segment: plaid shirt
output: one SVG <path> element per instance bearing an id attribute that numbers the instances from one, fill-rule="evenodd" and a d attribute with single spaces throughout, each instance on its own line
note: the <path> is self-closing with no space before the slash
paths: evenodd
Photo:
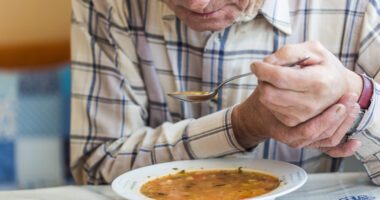
<path id="1" fill-rule="evenodd" d="M 233 106 L 245 100 L 256 87 L 257 80 L 254 76 L 243 78 L 223 87 L 216 101 L 211 103 L 192 104 L 178 101 L 166 96 L 168 92 L 189 90 L 210 91 L 223 80 L 232 76 L 249 72 L 251 63 L 255 60 L 260 60 L 287 44 L 300 43 L 309 40 L 318 40 L 341 60 L 347 68 L 374 78 L 374 93 L 370 107 L 365 113 L 358 127 L 356 137 L 364 143 L 356 155 L 364 164 L 370 176 L 375 183 L 380 184 L 380 101 L 379 73 L 380 65 L 380 0 L 266 0 L 250 12 L 244 20 L 218 32 L 195 32 L 180 21 L 165 4 L 157 0 L 73 0 L 72 45 L 72 69 L 71 160 L 73 175 L 79 183 L 97 184 L 110 182 L 117 176 L 126 171 L 148 165 L 175 160 L 233 156 L 282 160 L 301 166 L 308 172 L 322 172 L 338 170 L 341 160 L 331 158 L 315 149 L 294 149 L 274 140 L 268 140 L 249 151 L 244 150 L 235 139 L 231 123 L 231 113 Z"/>

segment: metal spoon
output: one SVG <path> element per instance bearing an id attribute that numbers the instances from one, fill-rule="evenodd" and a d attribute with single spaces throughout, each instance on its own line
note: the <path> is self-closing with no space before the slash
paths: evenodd
<path id="1" fill-rule="evenodd" d="M 167 95 L 182 101 L 185 101 L 193 103 L 197 103 L 205 101 L 210 100 L 216 96 L 220 88 L 224 86 L 227 83 L 233 80 L 248 76 L 254 74 L 252 73 L 247 73 L 239 75 L 238 75 L 225 80 L 217 86 L 214 90 L 206 92 L 204 91 L 181 91 L 169 93 Z M 309 59 L 311 57 L 306 57 L 304 58 L 299 60 L 299 61 L 285 65 L 285 66 L 289 67 L 293 67 L 298 65 Z"/>

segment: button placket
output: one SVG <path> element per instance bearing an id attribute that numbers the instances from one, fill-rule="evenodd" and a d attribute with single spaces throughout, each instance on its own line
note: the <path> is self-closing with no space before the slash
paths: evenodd
<path id="1" fill-rule="evenodd" d="M 208 39 L 205 46 L 203 56 L 203 68 L 202 81 L 203 79 L 202 87 L 202 91 L 210 91 L 214 88 L 214 84 L 211 83 L 217 83 L 217 70 L 214 70 L 217 68 L 217 64 L 214 50 L 220 48 L 220 33 L 218 32 L 213 32 Z M 206 115 L 216 111 L 217 109 L 217 100 L 218 99 L 214 98 L 212 100 L 205 103 L 202 103 L 202 115 Z"/>

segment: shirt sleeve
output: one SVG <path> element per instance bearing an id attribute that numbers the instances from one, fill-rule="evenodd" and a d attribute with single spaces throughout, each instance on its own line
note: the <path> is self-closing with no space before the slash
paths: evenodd
<path id="1" fill-rule="evenodd" d="M 358 133 L 353 137 L 359 139 L 362 143 L 362 145 L 356 153 L 356 157 L 363 163 L 371 179 L 375 184 L 380 185 L 380 98 L 380 76 L 379 72 L 380 68 L 380 8 L 380 0 L 371 0 L 366 11 L 363 23 L 359 53 L 357 65 L 369 76 L 373 78 L 374 89 L 370 107 L 366 111 L 357 129 Z"/>
<path id="2" fill-rule="evenodd" d="M 129 170 L 156 163 L 178 160 L 217 157 L 224 156 L 244 151 L 237 142 L 232 131 L 231 116 L 232 108 L 217 112 L 199 119 L 191 119 L 180 121 L 176 123 L 165 123 L 156 128 L 147 126 L 149 115 L 147 111 L 148 103 L 144 82 L 139 72 L 137 55 L 135 51 L 133 39 L 128 31 L 128 11 L 115 9 L 124 7 L 123 1 L 91 1 L 73 0 L 72 37 L 72 88 L 71 111 L 71 170 L 76 181 L 81 184 L 97 184 L 110 183 L 115 177 Z M 109 18 L 119 27 L 118 31 L 110 31 Z"/>

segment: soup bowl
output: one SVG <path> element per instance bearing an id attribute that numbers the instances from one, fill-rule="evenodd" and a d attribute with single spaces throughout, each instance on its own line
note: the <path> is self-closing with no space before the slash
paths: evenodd
<path id="1" fill-rule="evenodd" d="M 141 193 L 141 187 L 146 183 L 152 180 L 171 174 L 175 174 L 182 170 L 188 171 L 217 170 L 228 170 L 241 168 L 247 170 L 267 174 L 276 177 L 281 181 L 280 186 L 272 191 L 257 197 L 246 198 L 252 200 L 271 200 L 289 193 L 301 187 L 307 181 L 307 174 L 302 168 L 285 162 L 270 160 L 240 158 L 223 158 L 219 159 L 190 160 L 182 161 L 177 161 L 152 165 L 133 170 L 125 173 L 116 178 L 112 183 L 112 188 L 117 194 L 126 199 L 135 200 L 150 200 L 152 199 Z"/>

